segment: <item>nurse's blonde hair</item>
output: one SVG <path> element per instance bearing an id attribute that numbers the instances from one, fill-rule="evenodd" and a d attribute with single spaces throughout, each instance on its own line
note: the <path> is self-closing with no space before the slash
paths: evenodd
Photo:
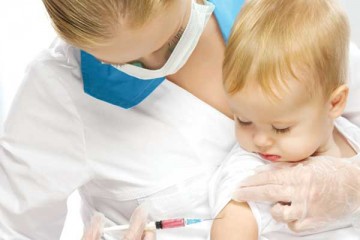
<path id="1" fill-rule="evenodd" d="M 56 32 L 66 41 L 78 47 L 86 47 L 101 46 L 111 39 L 116 34 L 121 22 L 125 22 L 132 27 L 139 27 L 149 19 L 168 5 L 171 0 L 42 0 L 51 19 Z"/>
<path id="2" fill-rule="evenodd" d="M 223 66 L 224 86 L 226 91 L 231 95 L 241 90 L 249 83 L 254 83 L 259 85 L 265 93 L 272 97 L 279 99 L 279 94 L 286 89 L 288 78 L 294 78 L 305 83 L 310 96 L 321 94 L 326 98 L 339 86 L 345 83 L 347 79 L 348 50 L 350 30 L 347 17 L 335 1 L 331 0 L 252 0 L 247 2 L 241 11 L 233 28 L 225 54 L 225 58 Z"/>

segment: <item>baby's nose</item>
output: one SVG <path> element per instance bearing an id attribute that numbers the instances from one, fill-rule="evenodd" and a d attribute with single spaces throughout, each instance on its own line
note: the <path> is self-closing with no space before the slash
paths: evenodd
<path id="1" fill-rule="evenodd" d="M 273 141 L 270 136 L 269 137 L 266 133 L 260 132 L 256 132 L 258 133 L 254 134 L 253 141 L 255 145 L 259 150 L 263 151 L 267 148 L 271 146 L 273 143 Z"/>

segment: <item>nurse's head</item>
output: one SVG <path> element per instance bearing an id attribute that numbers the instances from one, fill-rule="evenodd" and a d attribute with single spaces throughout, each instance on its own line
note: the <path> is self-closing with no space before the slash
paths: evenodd
<path id="1" fill-rule="evenodd" d="M 140 61 L 146 64 L 146 68 L 155 69 L 160 67 L 165 63 L 174 47 L 179 40 L 187 24 L 191 10 L 191 0 L 85 0 L 81 1 L 75 0 L 43 0 L 52 21 L 53 25 L 59 36 L 67 42 L 88 52 L 100 60 L 107 63 L 120 64 L 128 63 L 134 61 Z"/>
<path id="2" fill-rule="evenodd" d="M 335 118 L 341 115 L 345 106 L 348 90 L 346 85 L 349 36 L 349 25 L 345 14 L 333 0 L 251 0 L 244 6 L 235 25 L 226 50 L 223 73 L 225 90 L 236 121 L 236 133 L 240 145 L 248 151 L 257 153 L 267 160 L 276 161 L 298 161 L 314 155 L 326 154 L 334 145 L 334 140 L 338 134 L 334 129 L 333 123 Z"/>

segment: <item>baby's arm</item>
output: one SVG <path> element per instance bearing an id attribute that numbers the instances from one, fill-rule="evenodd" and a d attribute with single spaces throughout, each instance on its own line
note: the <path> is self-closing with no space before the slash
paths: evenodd
<path id="1" fill-rule="evenodd" d="M 209 193 L 210 205 L 212 212 L 212 216 L 220 219 L 214 220 L 211 232 L 211 240 L 223 240 L 258 239 L 258 224 L 251 209 L 247 203 L 239 203 L 231 200 L 232 194 L 242 180 L 254 173 L 254 169 L 259 166 L 264 165 L 264 162 L 253 154 L 245 151 L 238 146 L 236 146 L 218 169 L 211 180 Z"/>
<path id="2" fill-rule="evenodd" d="M 258 235 L 257 224 L 253 214 L 248 204 L 236 202 L 231 200 L 223 209 L 217 216 L 218 220 L 214 220 L 211 231 L 211 240 L 247 240 L 258 239 Z"/>

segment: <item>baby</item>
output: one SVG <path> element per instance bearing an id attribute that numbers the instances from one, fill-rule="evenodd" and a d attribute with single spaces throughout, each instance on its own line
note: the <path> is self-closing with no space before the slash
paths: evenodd
<path id="1" fill-rule="evenodd" d="M 348 95 L 347 74 L 349 39 L 349 25 L 346 16 L 334 0 L 250 0 L 243 8 L 233 28 L 226 51 L 223 69 L 225 88 L 230 106 L 234 114 L 237 140 L 241 148 L 254 154 L 247 154 L 239 148 L 234 150 L 234 154 L 222 165 L 211 183 L 210 204 L 214 211 L 214 216 L 222 218 L 213 222 L 211 238 L 220 240 L 245 239 L 287 239 L 308 238 L 291 232 L 285 224 L 278 223 L 271 218 L 269 205 L 257 203 L 236 203 L 231 200 L 231 194 L 237 185 L 257 166 L 271 162 L 297 162 L 305 160 L 310 157 L 329 156 L 340 158 L 349 158 L 357 155 L 360 150 L 360 130 L 341 116 L 345 107 Z M 347 239 L 358 239 L 358 234 L 348 225 L 334 228 L 328 232 L 313 233 L 319 239 Z"/>

